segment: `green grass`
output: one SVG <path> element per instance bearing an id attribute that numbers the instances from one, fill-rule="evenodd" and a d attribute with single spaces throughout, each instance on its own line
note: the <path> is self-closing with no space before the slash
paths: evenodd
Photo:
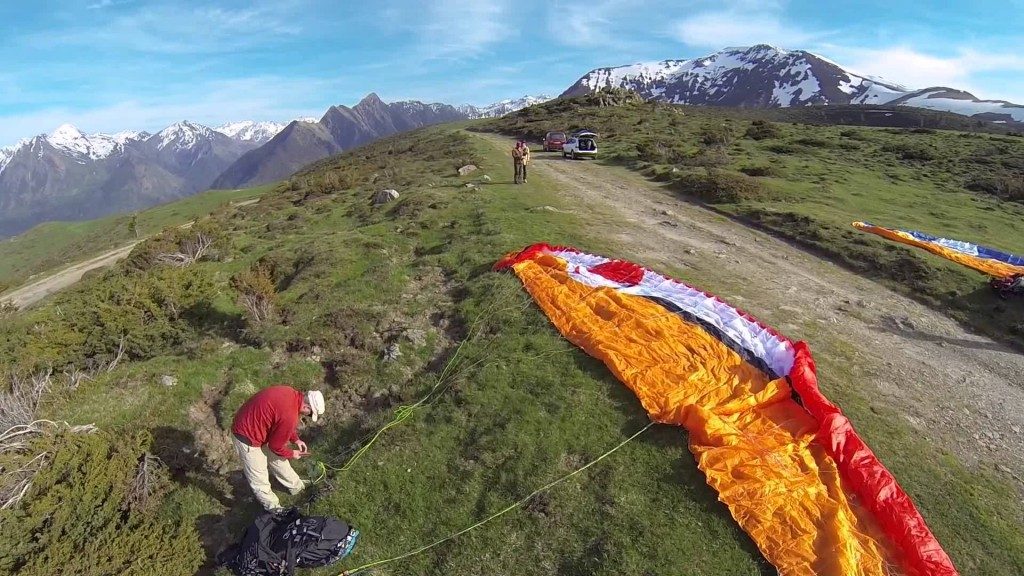
<path id="1" fill-rule="evenodd" d="M 183 200 L 158 206 L 137 213 L 135 230 L 131 224 L 134 215 L 125 214 L 81 222 L 52 222 L 39 225 L 18 236 L 0 241 L 0 293 L 7 287 L 15 287 L 34 275 L 53 270 L 142 238 L 171 226 L 183 224 L 197 217 L 207 215 L 219 206 L 260 196 L 267 191 L 269 186 L 249 189 L 228 191 L 208 191 Z"/>
<path id="2" fill-rule="evenodd" d="M 396 406 L 411 404 L 429 392 L 463 340 L 458 359 L 439 393 L 407 421 L 384 434 L 347 472 L 331 474 L 302 505 L 306 511 L 349 519 L 364 533 L 353 557 L 319 575 L 400 554 L 470 525 L 601 454 L 646 424 L 647 418 L 633 395 L 598 362 L 561 339 L 512 274 L 490 271 L 499 256 L 537 241 L 574 245 L 596 253 L 620 255 L 625 251 L 582 214 L 571 213 L 542 172 L 531 174 L 530 186 L 512 186 L 505 154 L 486 141 L 443 125 L 392 138 L 324 161 L 268 191 L 258 205 L 218 211 L 204 225 L 220 226 L 225 236 L 216 259 L 195 265 L 187 277 L 115 268 L 0 326 L 0 362 L 14 371 L 46 356 L 59 365 L 88 363 L 81 349 L 108 359 L 118 346 L 118 329 L 151 330 L 155 322 L 121 318 L 113 287 L 159 284 L 165 288 L 153 302 L 175 302 L 173 284 L 201 278 L 212 287 L 189 293 L 204 300 L 201 315 L 167 315 L 151 349 L 140 346 L 115 369 L 72 391 L 53 391 L 43 415 L 115 430 L 149 430 L 156 439 L 151 449 L 170 466 L 175 485 L 162 504 L 163 515 L 197 526 L 208 554 L 238 535 L 254 511 L 245 486 L 233 490 L 228 475 L 215 471 L 222 459 L 233 460 L 210 443 L 209 433 L 224 435 L 234 410 L 255 390 L 281 382 L 326 389 L 329 403 L 325 423 L 302 431 L 318 458 L 339 466 L 358 440 L 391 420 Z M 667 574 L 754 575 L 774 573 L 705 483 L 678 428 L 657 426 L 595 467 L 453 543 L 381 569 L 377 574 Z M 826 390 L 901 481 L 964 573 L 1016 575 L 1024 569 L 1024 538 L 1018 530 L 1023 508 L 1011 488 L 986 475 L 972 472 L 912 431 L 894 411 L 874 401 L 851 351 L 841 342 L 808 332 L 811 343 L 825 341 L 817 356 Z M 262 327 L 248 324 L 229 279 L 259 263 L 272 271 L 278 320 Z M 104 329 L 79 333 L 73 319 L 96 306 Z M 398 188 L 400 200 L 376 208 L 368 202 L 373 190 Z M 774 162 L 747 142 L 738 144 L 750 150 L 741 163 Z M 456 168 L 471 161 L 482 168 L 472 176 L 458 178 Z M 788 175 L 807 170 L 796 157 L 782 165 Z M 395 343 L 402 354 L 395 362 L 384 362 L 383 351 Z M 164 374 L 178 379 L 172 388 L 159 383 Z M 493 182 L 468 189 L 486 173 Z M 564 211 L 534 210 L 549 205 Z"/>
<path id="3" fill-rule="evenodd" d="M 855 230 L 852 221 L 867 221 L 886 227 L 920 230 L 931 234 L 965 240 L 1024 255 L 1024 196 L 1011 196 L 1024 185 L 1024 137 L 938 130 L 815 125 L 778 122 L 765 138 L 754 139 L 751 117 L 785 118 L 783 113 L 672 106 L 650 103 L 601 108 L 583 107 L 581 100 L 556 101 L 484 123 L 482 128 L 539 139 L 547 131 L 586 127 L 598 131 L 602 162 L 627 166 L 674 188 L 679 194 L 743 222 L 772 232 L 946 313 L 968 327 L 1024 349 L 1024 301 L 1000 302 L 987 286 L 988 277 L 941 258 Z M 727 135 L 725 146 L 705 145 L 708 133 Z M 709 171 L 718 186 L 708 186 Z M 800 117 L 803 112 L 792 111 L 784 113 Z"/>

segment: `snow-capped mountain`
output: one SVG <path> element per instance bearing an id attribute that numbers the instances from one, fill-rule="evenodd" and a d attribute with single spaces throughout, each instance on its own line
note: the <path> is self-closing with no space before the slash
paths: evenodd
<path id="1" fill-rule="evenodd" d="M 257 143 L 262 144 L 268 141 L 285 128 L 287 124 L 272 122 L 260 122 L 247 120 L 238 122 L 228 123 L 215 128 L 215 130 L 232 138 L 237 140 Z"/>
<path id="2" fill-rule="evenodd" d="M 855 73 L 821 56 L 802 50 L 787 50 L 763 44 L 750 47 L 728 48 L 700 58 L 664 61 L 596 69 L 586 74 L 564 92 L 562 96 L 572 96 L 591 92 L 607 87 L 629 88 L 650 99 L 682 104 L 754 107 L 779 107 L 824 104 L 889 104 L 914 106 L 953 112 L 995 121 L 1024 122 L 1024 107 L 1005 102 L 980 100 L 969 93 L 940 87 L 915 90 L 872 76 Z"/>
<path id="3" fill-rule="evenodd" d="M 164 150 L 169 148 L 176 151 L 193 148 L 205 141 L 215 137 L 215 131 L 205 126 L 187 121 L 183 121 L 171 125 L 157 133 L 152 139 L 157 150 Z"/>
<path id="4" fill-rule="evenodd" d="M 148 133 L 127 131 L 110 135 L 101 133 L 86 135 L 71 124 L 63 124 L 48 135 L 41 135 L 32 140 L 45 139 L 48 144 L 72 156 L 82 159 L 99 160 L 122 151 L 127 144 L 149 137 Z M 29 144 L 32 142 L 22 140 L 21 145 Z M 16 150 L 17 146 L 11 149 Z"/>
<path id="5" fill-rule="evenodd" d="M 542 103 L 553 99 L 553 97 L 546 95 L 533 96 L 525 95 L 519 98 L 502 100 L 482 107 L 478 107 L 471 105 L 462 105 L 457 107 L 459 111 L 471 119 L 497 117 L 505 115 L 533 105 Z"/>
<path id="6" fill-rule="evenodd" d="M 172 125 L 153 135 L 143 132 L 128 131 L 111 134 L 86 134 L 70 124 L 64 124 L 52 132 L 24 140 L 13 146 L 0 149 L 0 237 L 19 233 L 40 222 L 55 219 L 76 220 L 99 217 L 114 212 L 139 209 L 182 197 L 206 189 L 220 173 L 245 152 L 256 147 L 258 143 L 233 138 L 196 123 L 184 121 Z"/>

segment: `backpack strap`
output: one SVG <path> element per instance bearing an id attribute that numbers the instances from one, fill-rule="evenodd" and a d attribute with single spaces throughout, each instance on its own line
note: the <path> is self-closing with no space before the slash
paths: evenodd
<path id="1" fill-rule="evenodd" d="M 288 537 L 287 542 L 286 555 L 285 576 L 294 576 L 294 570 L 296 566 L 296 553 L 292 545 L 292 539 Z"/>

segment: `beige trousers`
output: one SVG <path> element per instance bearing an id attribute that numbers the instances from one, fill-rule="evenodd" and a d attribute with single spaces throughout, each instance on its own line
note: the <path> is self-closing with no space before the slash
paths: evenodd
<path id="1" fill-rule="evenodd" d="M 273 473 L 275 478 L 292 494 L 297 494 L 305 487 L 305 483 L 293 469 L 288 460 L 272 452 L 267 445 L 258 448 L 247 445 L 232 434 L 234 446 L 242 462 L 245 476 L 256 498 L 267 511 L 281 506 L 277 496 L 272 490 L 268 471 Z"/>

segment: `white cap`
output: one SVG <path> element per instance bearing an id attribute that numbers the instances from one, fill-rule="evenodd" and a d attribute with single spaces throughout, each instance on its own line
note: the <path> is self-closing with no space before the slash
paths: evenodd
<path id="1" fill-rule="evenodd" d="M 319 416 L 323 414 L 325 410 L 325 401 L 322 392 L 314 390 L 307 392 L 307 401 L 311 410 L 312 421 L 315 422 L 318 420 Z"/>

